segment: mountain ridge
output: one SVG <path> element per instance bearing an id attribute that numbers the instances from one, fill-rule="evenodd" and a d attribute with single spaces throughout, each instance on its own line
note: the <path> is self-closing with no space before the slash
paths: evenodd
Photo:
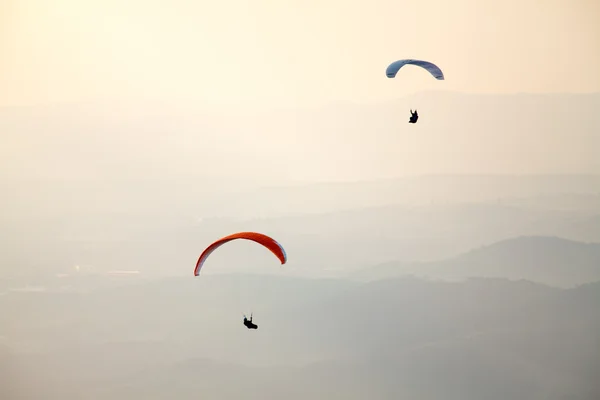
<path id="1" fill-rule="evenodd" d="M 592 242 L 587 243 L 554 236 L 532 236 L 515 237 L 503 240 L 471 250 L 455 257 L 437 261 L 414 263 L 389 262 L 355 272 L 353 279 L 380 279 L 407 274 L 452 279 L 463 279 L 469 277 L 494 277 L 512 279 L 526 279 L 541 283 L 563 287 L 569 287 L 600 280 L 600 243 Z"/>

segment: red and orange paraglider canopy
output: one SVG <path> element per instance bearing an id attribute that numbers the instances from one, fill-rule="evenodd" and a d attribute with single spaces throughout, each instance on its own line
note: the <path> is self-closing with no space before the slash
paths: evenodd
<path id="1" fill-rule="evenodd" d="M 200 256 L 196 264 L 193 275 L 198 276 L 203 264 L 213 251 L 222 245 L 230 241 L 240 239 L 250 240 L 262 245 L 268 249 L 280 260 L 282 265 L 286 263 L 287 257 L 285 250 L 276 240 L 264 234 L 253 232 L 240 232 L 226 236 L 216 241 L 207 247 Z"/>

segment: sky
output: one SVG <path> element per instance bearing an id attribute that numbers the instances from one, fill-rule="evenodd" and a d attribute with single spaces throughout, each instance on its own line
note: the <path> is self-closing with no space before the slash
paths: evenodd
<path id="1" fill-rule="evenodd" d="M 446 90 L 483 93 L 548 92 L 600 92 L 600 25 L 600 2 L 593 0 L 510 0 L 506 1 L 446 0 L 407 1 L 387 0 L 355 1 L 327 0 L 246 1 L 138 0 L 0 0 L 0 106 L 8 106 L 121 98 L 134 100 L 159 99 L 195 104 L 310 105 L 339 101 L 362 102 L 383 101 L 422 90 Z M 422 58 L 437 63 L 447 76 L 445 82 L 437 81 L 417 67 L 408 68 L 395 80 L 386 79 L 384 71 L 389 62 L 402 58 Z"/>
<path id="2" fill-rule="evenodd" d="M 0 0 L 0 141 L 0 177 L 13 179 L 118 176 L 171 177 L 191 174 L 240 180 L 259 179 L 270 182 L 351 180 L 434 173 L 597 173 L 600 169 L 596 154 L 598 122 L 595 96 L 570 97 L 564 93 L 600 93 L 600 5 L 598 1 L 572 0 L 480 2 L 468 0 L 387 1 L 289 0 L 218 1 Z M 422 68 L 408 65 L 392 80 L 384 74 L 389 63 L 404 57 L 430 60 L 441 67 L 447 80 L 438 81 Z M 561 99 L 490 97 L 486 94 L 560 93 Z M 409 109 L 418 108 L 421 118 L 415 127 L 404 122 Z M 39 105 L 21 114 L 6 107 Z M 215 109 L 224 110 L 217 116 L 208 114 Z M 276 112 L 254 112 L 274 108 Z"/>

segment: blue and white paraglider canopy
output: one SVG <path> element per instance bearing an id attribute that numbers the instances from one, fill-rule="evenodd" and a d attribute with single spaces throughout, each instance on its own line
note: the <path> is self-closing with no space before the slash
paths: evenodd
<path id="1" fill-rule="evenodd" d="M 394 62 L 389 65 L 386 70 L 386 76 L 389 78 L 394 78 L 400 69 L 401 68 L 406 65 L 415 65 L 423 68 L 427 70 L 432 76 L 438 80 L 444 80 L 444 75 L 440 68 L 434 64 L 430 62 L 421 60 L 413 59 L 403 59 Z"/>

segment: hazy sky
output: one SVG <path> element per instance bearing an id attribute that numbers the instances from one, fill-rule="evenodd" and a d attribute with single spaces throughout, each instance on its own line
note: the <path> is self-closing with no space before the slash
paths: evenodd
<path id="1" fill-rule="evenodd" d="M 600 3 L 596 0 L 507 0 L 503 1 L 447 0 L 406 1 L 390 0 L 351 1 L 333 0 L 240 0 L 218 1 L 180 0 L 0 0 L 0 106 L 116 97 L 175 99 L 193 102 L 273 104 L 294 102 L 320 103 L 333 100 L 376 101 L 430 89 L 488 92 L 587 92 L 600 90 Z M 384 72 L 387 63 L 400 58 L 422 58 L 436 62 L 444 70 L 447 80 L 441 83 L 416 67 L 407 68 L 397 80 L 386 79 Z"/>

